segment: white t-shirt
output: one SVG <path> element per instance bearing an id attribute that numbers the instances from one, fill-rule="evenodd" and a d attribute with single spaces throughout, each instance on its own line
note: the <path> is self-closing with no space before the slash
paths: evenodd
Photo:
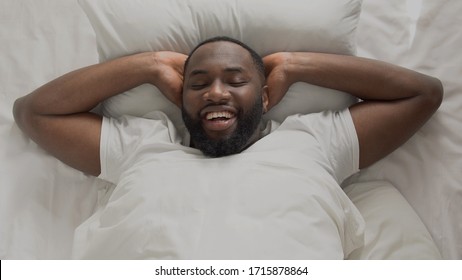
<path id="1" fill-rule="evenodd" d="M 119 119 L 104 118 L 101 139 L 101 178 L 117 185 L 112 192 L 108 193 L 95 214 L 77 229 L 74 244 L 74 257 L 96 259 L 319 259 L 341 259 L 363 244 L 364 221 L 354 205 L 345 194 L 339 185 L 344 179 L 358 171 L 359 159 L 359 148 L 354 126 L 348 108 L 341 112 L 325 112 L 316 114 L 290 116 L 280 126 L 272 121 L 270 133 L 239 154 L 220 158 L 207 158 L 199 151 L 182 144 L 187 142 L 163 113 L 157 112 L 149 119 L 125 116 Z"/>

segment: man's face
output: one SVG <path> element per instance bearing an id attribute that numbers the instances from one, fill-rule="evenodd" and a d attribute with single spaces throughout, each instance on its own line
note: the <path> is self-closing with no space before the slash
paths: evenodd
<path id="1" fill-rule="evenodd" d="M 209 156 L 223 156 L 240 152 L 258 139 L 260 135 L 259 127 L 262 114 L 266 111 L 267 99 L 267 89 L 260 76 L 248 51 L 239 45 L 229 42 L 221 41 L 206 44 L 198 48 L 189 59 L 189 63 L 184 76 L 183 101 L 182 113 L 185 124 L 190 133 L 193 145 Z"/>

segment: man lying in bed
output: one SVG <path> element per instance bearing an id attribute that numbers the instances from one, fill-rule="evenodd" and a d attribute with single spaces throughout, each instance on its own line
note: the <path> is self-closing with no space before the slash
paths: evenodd
<path id="1" fill-rule="evenodd" d="M 354 206 L 343 193 L 339 185 L 348 176 L 380 159 L 404 143 L 430 118 L 441 102 L 443 91 L 439 80 L 413 71 L 381 62 L 362 58 L 318 53 L 274 53 L 262 59 L 244 43 L 220 36 L 202 43 L 188 56 L 171 52 L 141 53 L 74 71 L 47 84 L 15 102 L 14 115 L 19 127 L 41 146 L 70 166 L 117 184 L 105 208 L 94 215 L 87 226 L 83 225 L 76 237 L 75 256 L 79 258 L 277 258 L 320 259 L 343 258 L 362 243 L 362 219 Z M 189 135 L 180 135 L 163 113 L 155 113 L 148 119 L 126 117 L 116 120 L 88 112 L 103 100 L 144 83 L 150 83 L 156 86 L 175 104 L 181 108 Z M 336 89 L 350 93 L 364 101 L 338 112 L 290 116 L 282 124 L 261 122 L 262 115 L 278 103 L 292 84 L 299 81 Z"/>

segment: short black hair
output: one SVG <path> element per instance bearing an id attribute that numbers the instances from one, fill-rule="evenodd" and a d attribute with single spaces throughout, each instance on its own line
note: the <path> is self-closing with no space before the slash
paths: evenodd
<path id="1" fill-rule="evenodd" d="M 185 62 L 184 67 L 184 73 L 186 73 L 186 70 L 188 66 L 190 58 L 198 48 L 206 44 L 216 42 L 230 42 L 238 45 L 242 47 L 248 51 L 252 58 L 254 64 L 257 70 L 263 79 L 264 81 L 265 75 L 265 69 L 263 61 L 261 56 L 254 50 L 249 46 L 241 41 L 230 37 L 224 36 L 217 36 L 205 40 L 198 44 L 189 54 Z"/>

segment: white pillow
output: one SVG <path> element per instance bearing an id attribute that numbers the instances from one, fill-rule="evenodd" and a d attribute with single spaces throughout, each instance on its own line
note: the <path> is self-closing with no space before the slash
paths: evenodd
<path id="1" fill-rule="evenodd" d="M 389 259 L 441 259 L 441 255 L 427 229 L 414 210 L 397 189 L 392 185 L 385 181 L 373 181 L 369 182 L 357 183 L 348 186 L 344 190 L 363 216 L 366 223 L 365 232 L 365 243 L 364 247 L 358 248 L 349 255 L 347 259 L 376 259 L 380 260 Z"/>
<path id="2" fill-rule="evenodd" d="M 211 37 L 222 35 L 239 39 L 253 48 L 262 56 L 279 51 L 308 51 L 347 54 L 355 54 L 355 32 L 362 4 L 362 0 L 313 0 L 309 1 L 291 0 L 277 1 L 255 0 L 131 0 L 78 0 L 87 15 L 95 31 L 99 56 L 102 61 L 138 52 L 168 50 L 187 54 L 200 42 Z M 290 88 L 285 98 L 267 114 L 266 118 L 281 121 L 290 114 L 315 112 L 327 109 L 341 109 L 353 103 L 357 100 L 346 93 L 299 83 Z M 144 85 L 114 97 L 104 103 L 102 107 L 103 114 L 110 116 L 131 115 L 142 116 L 151 111 L 158 110 L 164 111 L 176 125 L 182 123 L 179 109 L 167 100 L 154 86 Z"/>

